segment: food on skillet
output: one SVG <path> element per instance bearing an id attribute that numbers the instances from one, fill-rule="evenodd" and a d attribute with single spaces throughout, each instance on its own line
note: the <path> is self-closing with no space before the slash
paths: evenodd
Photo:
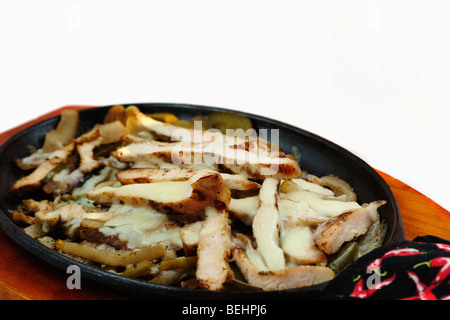
<path id="1" fill-rule="evenodd" d="M 382 243 L 386 228 L 377 211 L 385 202 L 380 200 L 364 204 L 358 204 L 356 194 L 348 183 L 333 175 L 318 177 L 302 171 L 294 157 L 279 151 L 277 145 L 251 133 L 251 121 L 241 115 L 219 112 L 183 121 L 168 113 L 144 114 L 136 107 L 114 106 L 108 110 L 103 122 L 76 137 L 79 123 L 78 111 L 64 110 L 58 127 L 46 135 L 44 145 L 25 158 L 16 160 L 17 165 L 27 172 L 11 186 L 11 191 L 26 199 L 12 212 L 13 218 L 27 234 L 51 248 L 82 262 L 123 276 L 140 279 L 151 283 L 209 290 L 279 290 L 303 287 L 328 281 L 354 260 Z M 229 128 L 238 130 L 230 135 Z"/>

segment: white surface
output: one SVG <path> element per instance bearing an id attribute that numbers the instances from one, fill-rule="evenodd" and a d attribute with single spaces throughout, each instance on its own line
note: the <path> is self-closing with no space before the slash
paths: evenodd
<path id="1" fill-rule="evenodd" d="M 446 1 L 131 1 L 28 1 L 1 1 L 0 6 L 0 84 L 2 111 L 0 131 L 6 130 L 62 105 L 75 104 L 99 105 L 141 102 L 179 102 L 224 107 L 260 114 L 290 123 L 323 136 L 347 148 L 375 167 L 405 182 L 450 210 L 447 181 L 449 177 L 448 164 L 449 132 L 447 110 L 449 106 L 450 62 L 450 2 Z"/>

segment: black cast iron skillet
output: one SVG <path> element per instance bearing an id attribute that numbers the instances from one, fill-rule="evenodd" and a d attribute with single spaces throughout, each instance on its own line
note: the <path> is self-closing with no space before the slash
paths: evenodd
<path id="1" fill-rule="evenodd" d="M 266 292 L 212 292 L 201 290 L 195 290 L 151 284 L 143 281 L 126 278 L 79 263 L 48 248 L 25 234 L 12 220 L 9 211 L 22 201 L 22 197 L 11 196 L 7 192 L 12 183 L 25 174 L 14 164 L 14 158 L 21 158 L 28 155 L 29 146 L 42 147 L 45 133 L 56 127 L 60 117 L 54 117 L 27 128 L 11 138 L 0 147 L 0 174 L 1 178 L 0 191 L 0 221 L 2 229 L 14 240 L 28 251 L 49 263 L 64 270 L 70 265 L 79 265 L 83 277 L 111 290 L 133 298 L 204 299 L 310 299 L 319 295 L 327 283 L 296 289 Z M 283 151 L 289 153 L 293 145 L 301 152 L 300 167 L 305 171 L 320 176 L 333 173 L 347 181 L 355 189 L 359 203 L 370 202 L 376 200 L 387 200 L 386 204 L 379 209 L 380 216 L 387 222 L 387 233 L 384 244 L 400 241 L 405 239 L 399 208 L 395 198 L 389 187 L 373 168 L 353 154 L 339 146 L 321 137 L 293 126 L 264 117 L 241 112 L 252 120 L 253 126 L 257 129 L 278 129 L 280 144 Z M 158 103 L 140 103 L 135 105 L 144 112 L 172 112 L 182 119 L 188 119 L 200 114 L 206 114 L 227 109 L 184 104 Z M 80 110 L 80 134 L 90 129 L 97 123 L 101 123 L 107 111 L 111 106 Z"/>

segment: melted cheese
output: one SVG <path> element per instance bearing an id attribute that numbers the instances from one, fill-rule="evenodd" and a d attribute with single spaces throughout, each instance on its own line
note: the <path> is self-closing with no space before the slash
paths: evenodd
<path id="1" fill-rule="evenodd" d="M 302 200 L 297 201 L 293 201 L 289 199 L 279 199 L 277 203 L 280 217 L 284 225 L 289 225 L 308 224 L 312 224 L 312 225 L 324 222 L 324 221 L 329 218 L 325 218 L 318 213 L 310 207 L 308 203 Z"/>
<path id="2" fill-rule="evenodd" d="M 179 227 L 172 226 L 167 216 L 152 209 L 147 207 L 134 207 L 126 205 L 116 205 L 111 207 L 110 211 L 116 211 L 116 216 L 104 224 L 105 225 L 98 230 L 108 236 L 118 235 L 119 239 L 127 243 L 127 247 L 130 249 L 143 248 L 161 242 L 165 242 L 169 245 L 176 248 L 181 248 L 182 245 L 179 233 Z"/>
<path id="3" fill-rule="evenodd" d="M 253 220 L 252 226 L 254 235 L 257 245 L 257 249 L 264 259 L 267 266 L 270 270 L 281 270 L 285 268 L 285 261 L 284 254 L 279 245 L 280 219 L 276 204 L 276 197 L 279 181 L 272 178 L 267 178 L 263 183 L 259 196 L 260 198 L 261 204 Z"/>
<path id="4" fill-rule="evenodd" d="M 169 222 L 167 216 L 154 210 L 150 208 L 145 207 L 141 207 L 123 206 L 122 213 L 116 216 L 105 223 L 104 226 L 109 227 L 117 227 L 121 226 L 126 225 L 131 228 L 136 229 L 140 229 L 144 231 L 151 231 L 159 227 L 165 223 Z M 111 211 L 118 207 L 117 205 L 110 210 Z"/>
<path id="5" fill-rule="evenodd" d="M 69 229 L 75 230 L 79 225 L 82 220 L 86 218 L 93 220 L 105 221 L 109 220 L 112 216 L 112 214 L 107 212 L 86 212 L 84 207 L 81 205 L 73 203 L 60 205 L 57 209 L 52 211 L 48 210 L 41 210 L 35 213 L 35 215 L 39 222 L 42 224 L 43 230 L 47 231 L 58 222 L 66 224 Z"/>
<path id="6" fill-rule="evenodd" d="M 311 245 L 315 245 L 312 238 L 312 233 L 309 227 L 304 226 L 302 227 L 290 228 L 288 232 L 284 232 L 282 236 L 281 243 L 283 250 L 288 254 L 299 252 L 303 251 Z"/>
<path id="7" fill-rule="evenodd" d="M 358 203 L 353 201 L 347 202 L 335 200 L 325 199 L 319 194 L 308 191 L 302 190 L 300 191 L 293 191 L 283 195 L 287 199 L 298 201 L 302 200 L 309 204 L 310 207 L 321 215 L 325 217 L 333 217 L 338 215 L 345 211 L 350 210 L 361 208 L 361 207 Z"/>
<path id="8" fill-rule="evenodd" d="M 240 219 L 244 224 L 251 226 L 255 215 L 258 209 L 259 205 L 259 196 L 253 196 L 249 197 L 237 199 L 231 198 L 230 202 L 228 206 L 229 211 L 236 217 Z"/>
<path id="9" fill-rule="evenodd" d="M 313 234 L 311 230 L 308 226 L 298 226 L 294 228 L 289 228 L 284 230 L 281 237 L 281 246 L 286 255 L 293 260 L 299 263 L 303 264 L 316 263 L 320 263 L 323 255 L 315 246 L 313 239 Z"/>

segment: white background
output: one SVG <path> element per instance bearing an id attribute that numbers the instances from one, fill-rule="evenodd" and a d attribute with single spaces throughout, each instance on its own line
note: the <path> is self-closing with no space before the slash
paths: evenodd
<path id="1" fill-rule="evenodd" d="M 144 102 L 176 102 L 224 107 L 268 116 L 316 133 L 345 147 L 375 167 L 405 182 L 450 210 L 448 157 L 449 141 L 448 117 L 450 77 L 450 1 L 444 1 L 197 1 L 113 1 L 17 0 L 0 2 L 0 92 L 1 102 L 0 131 L 4 131 L 61 106 L 73 104 L 101 105 Z"/>

